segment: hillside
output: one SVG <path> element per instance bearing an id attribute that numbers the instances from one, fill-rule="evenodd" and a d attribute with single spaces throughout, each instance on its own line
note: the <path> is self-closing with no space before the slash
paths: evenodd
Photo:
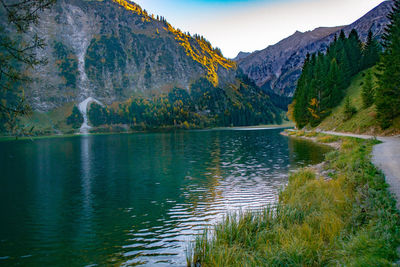
<path id="1" fill-rule="evenodd" d="M 190 84 L 199 78 L 205 76 L 215 85 L 234 82 L 235 63 L 223 57 L 218 49 L 212 48 L 210 43 L 200 36 L 190 36 L 173 27 L 162 17 L 150 15 L 132 2 L 123 0 L 85 1 L 75 0 L 61 0 L 50 10 L 42 14 L 40 24 L 32 29 L 40 34 L 46 41 L 46 48 L 37 52 L 48 59 L 48 64 L 37 68 L 30 74 L 34 81 L 25 92 L 30 103 L 35 110 L 47 111 L 71 102 L 81 102 L 89 96 L 109 105 L 116 101 L 123 101 L 134 95 L 151 95 L 166 92 L 174 87 L 189 88 Z"/>
<path id="2" fill-rule="evenodd" d="M 36 50 L 39 56 L 47 59 L 47 64 L 37 66 L 26 74 L 32 79 L 25 87 L 25 96 L 33 111 L 33 115 L 21 120 L 22 126 L 33 130 L 34 135 L 82 132 L 86 133 L 95 125 L 95 130 L 106 131 L 157 128 L 196 128 L 220 126 L 239 126 L 280 123 L 282 119 L 282 108 L 277 107 L 267 94 L 263 92 L 237 70 L 236 62 L 224 57 L 219 49 L 212 47 L 211 43 L 201 36 L 183 32 L 173 26 L 160 16 L 150 15 L 137 4 L 126 0 L 85 1 L 75 0 L 59 0 L 52 8 L 41 14 L 39 23 L 31 28 L 31 32 L 37 32 L 46 42 L 45 48 Z"/>
<path id="3" fill-rule="evenodd" d="M 268 47 L 263 50 L 255 52 L 245 57 L 241 57 L 238 61 L 239 68 L 241 68 L 245 74 L 255 81 L 257 85 L 268 91 L 273 91 L 278 94 L 288 96 L 292 96 L 296 88 L 296 85 L 301 73 L 301 68 L 308 53 L 325 52 L 330 43 L 334 40 L 334 36 L 339 34 L 342 29 L 347 36 L 352 29 L 356 29 L 359 34 L 361 40 L 365 41 L 368 35 L 370 29 L 378 40 L 382 35 L 385 27 L 388 23 L 387 15 L 390 11 L 393 4 L 393 1 L 386 1 L 381 4 L 369 12 L 364 16 L 350 25 L 330 28 L 320 28 L 304 33 L 298 32 L 274 45 Z"/>
<path id="4" fill-rule="evenodd" d="M 350 132 L 359 134 L 380 135 L 393 135 L 400 134 L 400 117 L 395 120 L 393 125 L 388 129 L 382 130 L 376 118 L 376 106 L 374 105 L 368 108 L 364 109 L 361 95 L 362 87 L 365 82 L 366 74 L 368 72 L 376 73 L 376 67 L 362 72 L 355 76 L 346 92 L 346 96 L 339 106 L 338 106 L 332 110 L 332 114 L 322 121 L 322 123 L 316 128 L 327 131 Z M 345 101 L 346 97 L 349 97 L 352 104 L 357 109 L 357 113 L 353 117 L 348 120 L 345 120 L 344 109 Z M 374 78 L 374 86 L 376 89 L 376 78 Z"/>

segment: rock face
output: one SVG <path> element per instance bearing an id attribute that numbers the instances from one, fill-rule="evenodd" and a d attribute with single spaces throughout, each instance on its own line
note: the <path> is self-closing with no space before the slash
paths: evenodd
<path id="1" fill-rule="evenodd" d="M 28 100 L 35 110 L 46 111 L 70 102 L 78 103 L 91 96 L 106 104 L 118 101 L 126 101 L 130 96 L 159 94 L 176 86 L 187 89 L 193 81 L 205 75 L 217 83 L 229 82 L 234 75 L 235 64 L 224 58 L 205 41 L 201 38 L 193 38 L 176 30 L 163 19 L 150 16 L 138 6 L 132 2 L 121 0 L 59 0 L 53 8 L 42 15 L 40 24 L 31 30 L 37 32 L 47 41 L 47 47 L 37 52 L 48 59 L 48 64 L 37 68 L 30 73 L 33 81 L 25 91 Z"/>
<path id="2" fill-rule="evenodd" d="M 378 39 L 380 39 L 388 22 L 387 16 L 391 10 L 393 3 L 392 1 L 386 1 L 375 8 L 360 19 L 350 25 L 330 28 L 320 28 L 304 33 L 298 32 L 274 45 L 268 47 L 263 50 L 254 52 L 244 58 L 242 53 L 236 60 L 241 70 L 250 78 L 255 81 L 257 85 L 261 87 L 266 91 L 273 91 L 278 95 L 293 96 L 301 71 L 307 53 L 325 52 L 330 43 L 333 41 L 335 35 L 339 35 L 341 29 L 348 35 L 352 29 L 356 29 L 359 34 L 362 41 L 366 41 L 370 29 Z"/>
<path id="3" fill-rule="evenodd" d="M 238 61 L 245 58 L 251 54 L 250 52 L 239 52 L 237 56 L 232 60 L 237 61 Z"/>

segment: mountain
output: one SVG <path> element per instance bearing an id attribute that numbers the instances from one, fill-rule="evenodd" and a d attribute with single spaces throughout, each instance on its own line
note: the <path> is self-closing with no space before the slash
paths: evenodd
<path id="1" fill-rule="evenodd" d="M 342 29 L 348 35 L 352 29 L 356 29 L 362 41 L 366 41 L 370 29 L 376 38 L 380 39 L 388 22 L 387 16 L 391 9 L 394 2 L 388 1 L 382 3 L 355 22 L 350 25 L 329 28 L 323 27 L 304 33 L 298 32 L 274 45 L 253 53 L 245 57 L 241 57 L 236 60 L 241 70 L 246 75 L 265 91 L 272 91 L 279 95 L 292 96 L 296 88 L 297 81 L 300 77 L 301 71 L 305 58 L 308 53 L 325 52 L 330 43 L 334 40 L 335 34 L 337 37 Z"/>
<path id="2" fill-rule="evenodd" d="M 150 15 L 133 2 L 122 0 L 105 0 L 101 1 L 89 0 L 59 0 L 53 8 L 41 15 L 40 24 L 31 29 L 37 32 L 47 41 L 46 49 L 37 51 L 48 60 L 48 64 L 34 69 L 30 74 L 33 81 L 25 91 L 28 100 L 35 110 L 47 111 L 71 102 L 78 103 L 90 97 L 107 104 L 126 100 L 133 96 L 149 96 L 167 92 L 175 86 L 188 89 L 191 83 L 202 77 L 206 77 L 215 85 L 222 85 L 234 82 L 236 66 L 234 62 L 223 57 L 219 49 L 213 49 L 210 43 L 202 37 L 188 35 L 173 27 L 162 17 Z"/>
<path id="3" fill-rule="evenodd" d="M 250 55 L 252 53 L 248 52 L 239 52 L 237 56 L 232 60 L 237 61 L 238 61 L 243 59 Z"/>
<path id="4" fill-rule="evenodd" d="M 97 131 L 114 131 L 137 129 L 199 128 L 221 126 L 241 126 L 278 123 L 282 122 L 283 110 L 280 106 L 273 104 L 281 98 L 272 99 L 249 79 L 237 70 L 237 63 L 224 57 L 219 49 L 214 47 L 202 36 L 185 33 L 169 24 L 163 17 L 150 15 L 134 2 L 123 0 L 59 0 L 52 8 L 41 14 L 39 24 L 31 26 L 31 32 L 36 33 L 46 41 L 46 48 L 37 50 L 39 57 L 47 59 L 48 63 L 25 72 L 31 81 L 24 86 L 25 98 L 34 110 L 32 118 L 21 118 L 21 126 L 31 129 L 31 134 L 35 135 Z M 0 26 L 9 28 L 7 32 L 12 32 L 12 26 L 2 20 Z"/>

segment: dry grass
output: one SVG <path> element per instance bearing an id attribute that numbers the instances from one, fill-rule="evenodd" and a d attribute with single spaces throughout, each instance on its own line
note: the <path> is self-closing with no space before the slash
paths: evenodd
<path id="1" fill-rule="evenodd" d="M 369 154 L 374 141 L 359 140 L 343 137 L 342 150 L 330 152 L 327 156 L 327 167 L 336 171 L 331 180 L 322 180 L 310 169 L 303 169 L 291 175 L 288 186 L 280 195 L 280 200 L 276 207 L 271 207 L 259 213 L 248 213 L 228 216 L 224 221 L 202 235 L 192 244 L 187 257 L 189 266 L 244 266 L 385 266 L 389 266 L 397 258 L 396 248 L 400 240 L 400 224 L 399 215 L 395 208 L 395 202 L 387 190 L 383 177 L 369 161 Z"/>
<path id="2" fill-rule="evenodd" d="M 317 136 L 316 141 L 322 143 L 328 143 L 337 142 L 339 139 L 339 137 L 330 135 L 319 135 L 321 136 Z"/>

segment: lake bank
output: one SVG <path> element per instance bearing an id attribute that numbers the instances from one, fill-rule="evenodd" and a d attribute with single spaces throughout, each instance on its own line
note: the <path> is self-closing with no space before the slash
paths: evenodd
<path id="1" fill-rule="evenodd" d="M 221 127 L 198 129 L 185 129 L 173 127 L 161 128 L 151 129 L 139 131 L 140 130 L 134 130 L 122 132 L 93 132 L 86 134 L 79 133 L 69 134 L 56 134 L 50 135 L 28 136 L 23 136 L 19 137 L 11 136 L 0 136 L 0 142 L 9 141 L 28 140 L 32 140 L 54 138 L 65 138 L 81 136 L 94 135 L 122 135 L 126 134 L 149 133 L 164 133 L 184 131 L 221 130 L 252 130 L 256 129 L 258 130 L 277 129 L 281 129 L 294 127 L 294 124 L 290 122 L 279 125 L 275 124 L 269 125 L 243 126 L 244 127 Z"/>
<path id="2" fill-rule="evenodd" d="M 325 144 L 340 142 L 340 149 L 328 153 L 323 168 L 329 179 L 320 177 L 313 169 L 302 169 L 290 176 L 288 186 L 280 195 L 277 209 L 267 209 L 264 213 L 254 214 L 248 213 L 233 217 L 229 217 L 212 229 L 212 234 L 206 233 L 195 241 L 187 262 L 192 265 L 199 263 L 203 266 L 272 265 L 304 265 L 308 266 L 341 265 L 391 265 L 398 257 L 396 250 L 400 240 L 400 221 L 395 200 L 389 192 L 384 177 L 371 162 L 371 153 L 376 141 L 326 135 L 317 133 L 291 132 L 290 134 L 298 137 L 310 135 L 306 138 L 314 138 Z"/>

